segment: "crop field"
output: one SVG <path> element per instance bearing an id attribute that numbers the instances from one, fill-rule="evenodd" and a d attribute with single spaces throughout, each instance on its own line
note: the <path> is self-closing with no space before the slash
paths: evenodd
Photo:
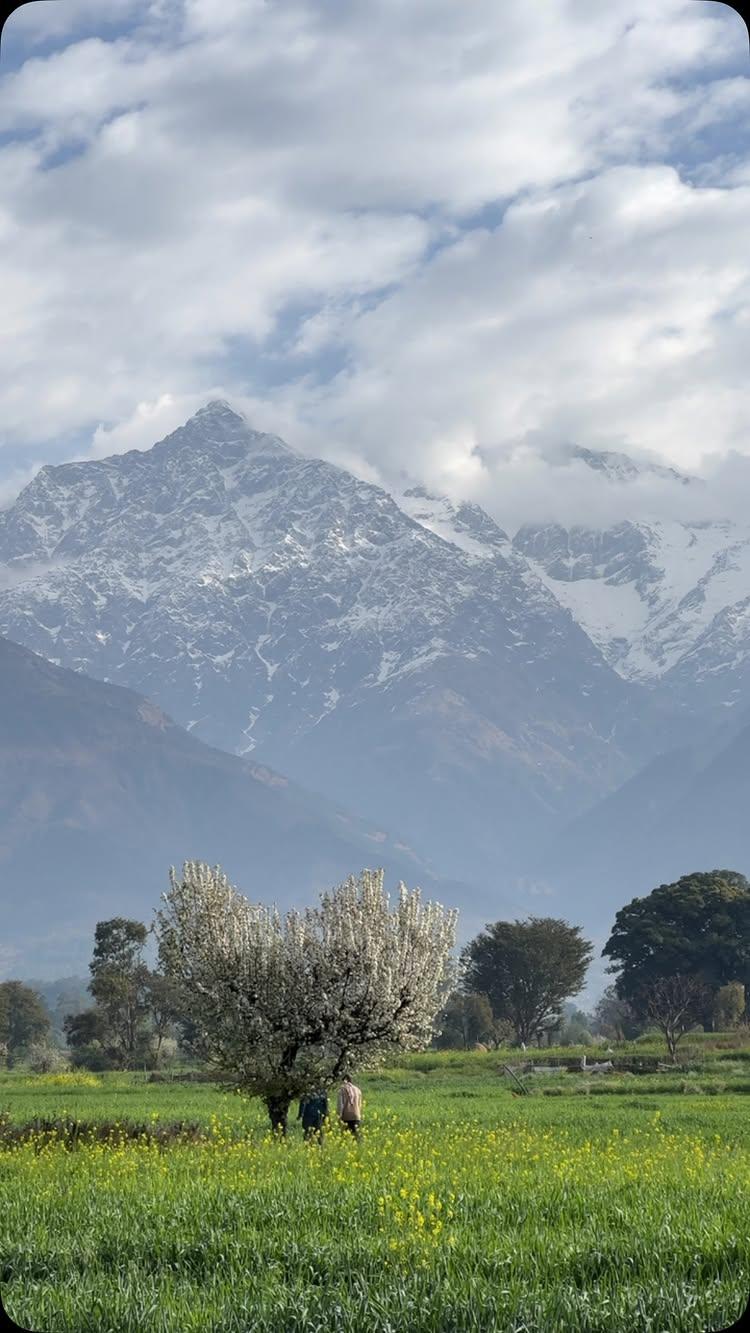
<path id="1" fill-rule="evenodd" d="M 37 1333 L 199 1333 L 324 1333 L 484 1333 L 494 1329 L 531 1333 L 703 1333 L 728 1327 L 739 1318 L 750 1296 L 750 1128 L 744 1063 L 685 1079 L 675 1073 L 616 1079 L 607 1085 L 569 1075 L 538 1077 L 529 1097 L 515 1097 L 495 1055 L 458 1057 L 431 1055 L 363 1078 L 365 1127 L 359 1144 L 333 1126 L 322 1144 L 304 1144 L 296 1127 L 283 1142 L 268 1136 L 261 1108 L 211 1084 L 149 1083 L 137 1075 L 0 1076 L 0 1245 L 3 1306 L 16 1323 Z"/>

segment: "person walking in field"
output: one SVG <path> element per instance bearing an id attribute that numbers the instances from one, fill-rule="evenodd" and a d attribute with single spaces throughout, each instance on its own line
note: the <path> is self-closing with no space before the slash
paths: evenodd
<path id="1" fill-rule="evenodd" d="M 323 1126 L 328 1114 L 328 1100 L 324 1090 L 319 1090 L 305 1096 L 300 1101 L 297 1119 L 301 1119 L 305 1142 L 317 1138 L 319 1142 L 323 1142 L 324 1132 Z"/>
<path id="2" fill-rule="evenodd" d="M 361 1124 L 362 1112 L 362 1092 L 352 1081 L 349 1075 L 345 1075 L 338 1094 L 337 1107 L 339 1116 L 344 1126 L 358 1139 Z"/>

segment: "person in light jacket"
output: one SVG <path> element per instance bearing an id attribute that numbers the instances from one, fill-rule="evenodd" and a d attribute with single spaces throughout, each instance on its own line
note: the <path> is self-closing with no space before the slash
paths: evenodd
<path id="1" fill-rule="evenodd" d="M 349 1075 L 345 1075 L 338 1094 L 337 1107 L 339 1116 L 344 1126 L 358 1139 L 362 1116 L 362 1092 L 352 1081 Z"/>

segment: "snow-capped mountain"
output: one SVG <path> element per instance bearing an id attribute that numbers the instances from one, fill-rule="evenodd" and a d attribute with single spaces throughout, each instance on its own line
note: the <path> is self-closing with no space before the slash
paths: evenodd
<path id="1" fill-rule="evenodd" d="M 750 530 L 728 521 L 686 521 L 657 519 L 621 523 L 607 529 L 524 526 L 515 534 L 514 545 L 622 677 L 667 689 L 694 713 L 735 706 L 750 698 Z"/>
<path id="2" fill-rule="evenodd" d="M 750 527 L 726 520 L 685 521 L 656 517 L 622 522 L 604 528 L 525 525 L 516 531 L 513 544 L 622 677 L 644 683 L 654 695 L 679 701 L 684 722 L 675 729 L 676 748 L 667 747 L 624 784 L 607 794 L 540 849 L 529 847 L 527 876 L 553 913 L 572 910 L 591 930 L 608 932 L 614 910 L 632 897 L 698 867 L 747 865 L 750 843 L 744 811 L 750 783 Z M 508 536 L 473 506 L 457 506 L 417 488 L 401 500 L 416 519 L 458 543 L 464 542 L 476 557 L 491 561 Z M 654 475 L 669 486 L 691 486 L 700 498 L 703 482 L 657 465 L 637 463 L 623 455 L 574 449 L 569 456 L 596 471 L 604 486 L 622 488 Z"/>
<path id="3" fill-rule="evenodd" d="M 214 401 L 152 450 L 43 469 L 0 517 L 0 632 L 55 661 L 146 694 L 203 740 L 260 760 L 406 837 L 450 875 L 486 875 L 523 845 L 582 809 L 626 777 L 658 747 L 659 730 L 646 691 L 621 678 L 503 531 L 475 505 L 452 506 L 415 491 L 400 500 L 330 464 L 301 456 L 276 437 L 254 431 L 226 403 Z"/>
<path id="4" fill-rule="evenodd" d="M 512 539 L 476 504 L 458 504 L 417 487 L 399 496 L 399 503 L 417 521 L 477 558 L 493 562 L 511 548 L 525 557 L 529 566 L 623 678 L 668 694 L 695 715 L 750 703 L 750 529 L 728 520 L 683 521 L 667 518 L 624 521 L 605 528 L 553 524 L 520 526 Z M 569 453 L 601 475 L 605 485 L 622 486 L 652 473 L 672 485 L 701 487 L 701 481 L 655 464 L 637 464 L 623 455 L 576 448 Z"/>
<path id="5" fill-rule="evenodd" d="M 606 527 L 558 524 L 521 524 L 510 543 L 622 677 L 670 694 L 694 714 L 750 703 L 750 525 L 717 518 L 684 520 L 660 516 L 622 521 Z M 417 486 L 398 497 L 402 507 L 418 521 L 481 559 L 492 560 L 509 545 L 509 537 L 478 505 L 454 503 Z M 623 454 L 570 447 L 564 457 L 582 462 L 600 476 L 604 486 L 622 487 L 651 476 L 679 489 L 689 485 L 700 493 L 702 480 L 653 463 L 637 463 Z"/>
<path id="6" fill-rule="evenodd" d="M 527 525 L 517 530 L 513 544 L 622 677 L 643 682 L 654 695 L 679 700 L 683 721 L 675 730 L 675 748 L 666 747 L 628 781 L 609 793 L 543 846 L 527 848 L 526 877 L 552 913 L 571 912 L 592 931 L 608 932 L 615 909 L 632 897 L 691 870 L 719 865 L 746 867 L 750 849 L 745 810 L 750 781 L 750 529 L 729 520 L 681 521 L 663 518 L 617 523 L 606 528 Z M 509 538 L 475 506 L 457 506 L 418 487 L 400 500 L 417 520 L 489 562 Z M 570 454 L 597 472 L 606 486 L 625 487 L 643 478 L 644 467 L 623 456 L 576 449 Z M 667 485 L 693 485 L 700 496 L 701 481 L 647 465 Z"/>

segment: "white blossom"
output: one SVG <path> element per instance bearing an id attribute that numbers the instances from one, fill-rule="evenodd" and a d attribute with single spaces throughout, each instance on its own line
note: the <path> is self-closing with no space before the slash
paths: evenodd
<path id="1" fill-rule="evenodd" d="M 452 981 L 452 960 L 457 914 L 431 902 L 423 903 L 419 889 L 410 891 L 400 883 L 395 906 L 384 889 L 384 872 L 367 870 L 320 896 L 319 906 L 280 915 L 275 907 L 251 903 L 232 886 L 220 868 L 187 861 L 180 876 L 170 870 L 171 887 L 157 916 L 156 930 L 163 968 L 181 987 L 186 1014 L 195 1022 L 204 1056 L 245 1091 L 263 1096 L 276 1123 L 284 1122 L 290 1099 L 313 1087 L 330 1084 L 344 1072 L 371 1066 L 395 1049 L 421 1049 L 431 1040 L 436 1016 Z"/>

